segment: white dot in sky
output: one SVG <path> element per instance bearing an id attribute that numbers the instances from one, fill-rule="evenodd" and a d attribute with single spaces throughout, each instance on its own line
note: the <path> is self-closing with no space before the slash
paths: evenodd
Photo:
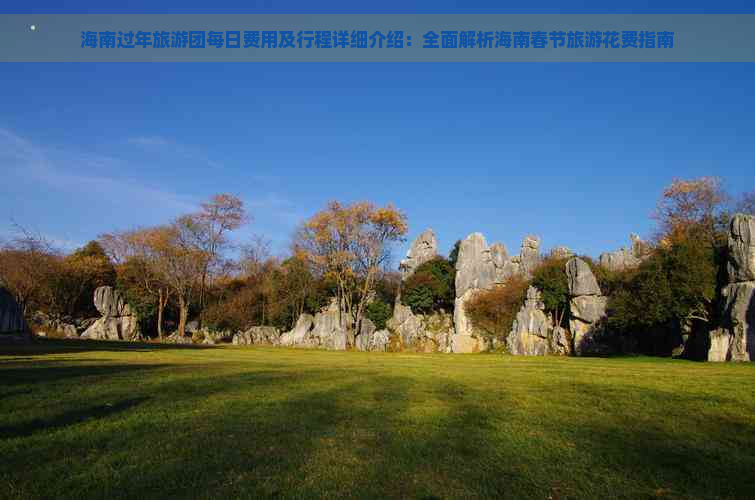
<path id="1" fill-rule="evenodd" d="M 30 28 L 31 31 L 35 31 L 36 29 L 36 25 L 31 25 Z"/>

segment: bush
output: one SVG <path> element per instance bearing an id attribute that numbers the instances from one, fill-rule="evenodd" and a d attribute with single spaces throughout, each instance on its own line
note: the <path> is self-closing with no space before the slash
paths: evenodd
<path id="1" fill-rule="evenodd" d="M 366 317 L 372 321 L 378 330 L 386 329 L 386 324 L 392 315 L 393 311 L 391 306 L 385 302 L 379 299 L 376 299 L 369 303 L 366 308 L 365 313 Z"/>
<path id="2" fill-rule="evenodd" d="M 430 313 L 441 309 L 448 310 L 453 308 L 455 289 L 455 270 L 448 260 L 441 257 L 437 257 L 419 266 L 403 285 L 401 303 L 410 307 L 414 313 L 421 314 Z"/>
<path id="3" fill-rule="evenodd" d="M 512 276 L 503 284 L 499 285 L 492 289 L 478 292 L 465 304 L 465 309 L 474 327 L 488 337 L 495 337 L 504 342 L 510 332 L 517 313 L 524 303 L 529 283 L 520 276 Z"/>

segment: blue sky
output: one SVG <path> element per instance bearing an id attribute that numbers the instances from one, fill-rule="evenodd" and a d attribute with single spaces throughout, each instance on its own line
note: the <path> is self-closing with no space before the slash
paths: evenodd
<path id="1" fill-rule="evenodd" d="M 541 235 L 545 249 L 560 244 L 591 256 L 627 244 L 629 231 L 647 235 L 654 229 L 649 215 L 662 188 L 674 178 L 719 175 L 733 194 L 755 188 L 755 66 L 746 64 L 307 64 L 0 64 L 0 171 L 0 234 L 11 230 L 11 218 L 65 245 L 78 245 L 105 231 L 166 222 L 216 192 L 231 192 L 243 197 L 256 220 L 237 236 L 241 242 L 254 232 L 272 239 L 276 251 L 284 251 L 294 226 L 332 199 L 392 202 L 408 214 L 411 238 L 429 226 L 437 231 L 443 252 L 468 233 L 481 230 L 490 241 L 502 241 L 514 253 L 526 233 Z M 368 12 L 345 2 L 312 8 L 313 2 L 258 2 L 250 4 L 182 2 L 182 12 L 253 12 Z M 620 12 L 750 12 L 743 2 L 691 2 L 679 8 L 670 2 L 620 4 Z M 458 8 L 451 2 L 386 3 L 371 5 L 375 12 L 502 12 L 479 2 Z M 510 12 L 607 12 L 606 3 L 586 2 L 568 11 L 557 2 L 540 2 L 534 8 L 510 3 Z M 70 12 L 126 12 L 93 3 L 65 3 Z M 4 12 L 61 12 L 60 8 L 38 2 L 22 7 L 2 8 Z M 134 12 L 177 12 L 158 2 L 129 4 Z"/>

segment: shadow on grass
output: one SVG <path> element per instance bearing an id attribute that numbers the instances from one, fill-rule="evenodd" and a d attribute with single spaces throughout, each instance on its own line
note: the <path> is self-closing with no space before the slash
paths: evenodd
<path id="1" fill-rule="evenodd" d="M 178 344 L 151 342 L 137 342 L 94 340 L 72 340 L 36 338 L 31 344 L 0 345 L 0 355 L 42 355 L 78 352 L 142 352 L 176 350 L 191 350 L 212 349 L 216 347 L 212 345 Z"/>
<path id="2" fill-rule="evenodd" d="M 147 400 L 145 397 L 138 397 L 124 400 L 109 404 L 98 405 L 65 412 L 48 419 L 36 419 L 15 425 L 7 426 L 0 426 L 0 439 L 5 439 L 30 436 L 35 433 L 44 431 L 60 429 L 65 427 L 83 422 L 110 417 L 116 414 L 130 409 L 138 405 Z"/>
<path id="3" fill-rule="evenodd" d="M 14 364 L 0 365 L 0 374 L 3 386 L 14 386 L 27 384 L 34 385 L 82 377 L 95 377 L 102 378 L 129 373 L 140 374 L 144 372 L 168 367 L 168 364 L 108 364 L 96 365 L 97 359 L 88 359 L 86 365 L 76 361 L 58 360 L 50 363 L 42 362 L 30 366 L 26 364 L 19 366 Z M 4 396 L 9 393 L 0 391 Z"/>
<path id="4" fill-rule="evenodd" d="M 87 405 L 87 412 L 112 424 L 95 429 L 83 425 L 80 433 L 52 433 L 43 440 L 30 440 L 3 459 L 17 489 L 29 497 L 88 496 L 265 498 L 566 498 L 653 497 L 658 491 L 676 498 L 752 497 L 753 436 L 745 418 L 710 418 L 695 429 L 685 412 L 669 411 L 667 419 L 641 421 L 636 408 L 625 404 L 626 396 L 641 396 L 657 413 L 672 405 L 682 409 L 694 403 L 694 397 L 641 388 L 612 388 L 590 383 L 557 381 L 533 382 L 533 390 L 542 395 L 542 406 L 523 407 L 504 388 L 486 393 L 473 383 L 461 383 L 446 376 L 430 377 L 359 371 L 335 367 L 309 368 L 293 365 L 262 371 L 253 365 L 239 373 L 208 372 L 195 378 L 150 380 L 154 385 L 132 388 L 137 393 L 150 390 L 110 414 L 97 405 Z M 4 432 L 24 438 L 42 430 L 80 423 L 75 410 L 68 410 L 59 417 L 7 426 Z M 96 397 L 117 400 L 125 388 L 104 385 Z M 56 485 L 38 481 L 39 476 L 57 474 L 62 467 L 68 472 Z M 585 404 L 575 419 L 566 419 L 568 405 Z M 151 379 L 167 375 L 144 370 L 137 377 Z M 127 412 L 147 399 L 135 418 L 126 418 Z M 95 453 L 98 461 L 88 462 L 81 458 Z M 40 382 L 50 379 L 34 371 Z"/>

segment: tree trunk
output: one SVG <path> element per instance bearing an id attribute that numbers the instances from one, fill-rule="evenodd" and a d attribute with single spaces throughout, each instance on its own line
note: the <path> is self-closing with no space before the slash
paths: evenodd
<path id="1" fill-rule="evenodd" d="M 158 307 L 157 330 L 159 339 L 163 339 L 162 323 L 163 313 L 167 300 L 163 288 L 159 289 Z"/>
<path id="2" fill-rule="evenodd" d="M 179 317 L 178 334 L 181 338 L 185 336 L 185 331 L 188 315 L 188 305 L 184 296 L 179 294 Z"/>

